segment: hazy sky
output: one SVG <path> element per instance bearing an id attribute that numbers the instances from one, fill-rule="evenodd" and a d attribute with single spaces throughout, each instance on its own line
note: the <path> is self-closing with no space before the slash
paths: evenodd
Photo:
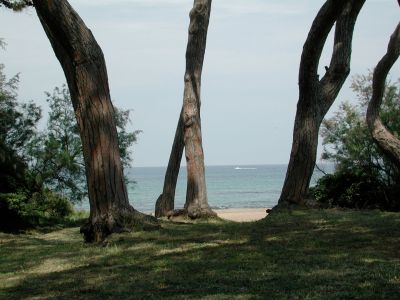
<path id="1" fill-rule="evenodd" d="M 202 81 L 202 115 L 203 137 L 206 165 L 287 163 L 290 151 L 293 123 L 298 96 L 297 75 L 302 47 L 314 17 L 324 0 L 214 0 L 212 9 Z M 112 97 L 116 106 L 134 110 L 132 128 L 144 130 L 134 150 L 134 166 L 163 166 L 167 164 L 182 101 L 188 22 L 193 0 L 74 0 L 70 2 L 93 32 L 106 57 Z M 6 65 L 6 74 L 10 76 L 21 72 L 20 100 L 33 100 L 42 106 L 46 105 L 44 93 L 65 82 L 63 73 L 33 9 L 18 13 L 0 9 L 0 35 L 8 44 L 6 51 L 0 51 L 0 62 Z M 354 38 L 352 71 L 335 105 L 344 100 L 350 100 L 353 96 L 349 88 L 352 75 L 363 73 L 374 67 L 386 51 L 388 40 L 399 20 L 400 10 L 396 0 L 367 0 L 358 20 Z M 321 74 L 328 63 L 332 44 L 330 40 L 321 62 Z M 398 62 L 391 72 L 392 79 L 400 77 L 400 70 Z"/>

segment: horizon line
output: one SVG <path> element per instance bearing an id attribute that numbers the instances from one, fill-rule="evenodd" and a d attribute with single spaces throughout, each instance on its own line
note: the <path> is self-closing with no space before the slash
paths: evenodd
<path id="1" fill-rule="evenodd" d="M 210 164 L 206 164 L 205 167 L 243 167 L 250 166 L 248 167 L 259 166 L 278 166 L 288 165 L 288 163 L 263 163 L 257 164 L 251 163 L 253 164 L 214 164 L 216 165 Z M 134 165 L 127 168 L 167 168 L 167 165 L 161 166 L 136 166 Z M 317 163 L 318 165 L 323 164 L 335 164 L 332 162 L 324 161 L 326 162 L 319 162 Z M 181 165 L 180 168 L 186 167 L 186 165 Z"/>

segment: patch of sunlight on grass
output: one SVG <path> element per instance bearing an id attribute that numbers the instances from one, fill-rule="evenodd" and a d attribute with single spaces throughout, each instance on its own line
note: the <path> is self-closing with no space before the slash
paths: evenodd
<path id="1" fill-rule="evenodd" d="M 392 278 L 389 280 L 389 284 L 390 283 L 397 285 L 400 285 L 400 276 L 396 276 Z"/>
<path id="2" fill-rule="evenodd" d="M 335 254 L 329 255 L 329 259 L 336 260 L 342 260 L 346 258 L 348 258 L 349 254 L 347 253 L 337 253 Z"/>
<path id="3" fill-rule="evenodd" d="M 123 251 L 119 245 L 115 244 L 110 244 L 105 247 L 105 252 L 106 250 L 107 254 L 117 255 L 118 254 L 122 254 L 123 252 Z"/>
<path id="4" fill-rule="evenodd" d="M 244 224 L 216 221 L 185 224 L 169 222 L 163 223 L 163 229 L 156 232 L 136 232 L 111 235 L 104 244 L 85 244 L 77 227 L 17 235 L 0 234 L 0 299 L 160 299 L 324 299 L 381 298 L 400 299 L 400 234 L 398 229 L 400 214 L 331 210 L 279 211 L 261 222 Z"/>
<path id="5" fill-rule="evenodd" d="M 360 226 L 352 226 L 354 227 L 350 228 L 350 232 L 354 233 L 361 234 L 371 233 L 372 231 L 371 229 L 366 227 Z"/>
<path id="6" fill-rule="evenodd" d="M 279 241 L 283 241 L 284 239 L 282 237 L 276 236 L 268 236 L 264 238 L 264 241 L 268 242 Z"/>
<path id="7" fill-rule="evenodd" d="M 328 220 L 324 219 L 314 219 L 316 220 L 311 220 L 310 223 L 321 226 L 322 225 L 329 224 Z"/>
<path id="8" fill-rule="evenodd" d="M 361 288 L 364 289 L 368 288 L 372 288 L 373 286 L 373 285 L 370 281 L 366 281 L 359 284 L 360 289 Z"/>
<path id="9" fill-rule="evenodd" d="M 139 243 L 130 245 L 130 246 L 125 249 L 128 250 L 135 251 L 139 252 L 142 251 L 146 251 L 150 249 L 153 250 L 154 248 L 154 244 L 149 242 L 141 242 Z"/>
<path id="10" fill-rule="evenodd" d="M 70 259 L 50 258 L 45 260 L 41 263 L 41 264 L 30 269 L 25 272 L 27 274 L 34 274 L 36 275 L 43 274 L 66 271 L 80 266 L 84 266 L 82 265 L 84 264 L 78 265 L 75 263 L 70 262 Z"/>
<path id="11" fill-rule="evenodd" d="M 363 258 L 365 259 L 361 259 L 361 261 L 369 264 L 382 262 L 383 261 L 382 259 L 370 258 Z"/>
<path id="12" fill-rule="evenodd" d="M 72 241 L 81 240 L 82 236 L 79 232 L 79 228 L 67 228 L 69 229 L 64 229 L 54 232 L 48 233 L 43 236 L 44 239 L 50 241 L 54 240 L 61 241 Z"/>
<path id="13" fill-rule="evenodd" d="M 173 248 L 169 249 L 167 248 L 159 250 L 156 254 L 156 256 L 162 256 L 172 254 L 181 254 L 195 250 L 198 250 L 211 248 L 217 248 L 222 246 L 226 246 L 241 245 L 246 243 L 246 241 L 244 240 L 237 240 L 233 241 L 225 240 L 221 240 L 217 241 L 200 243 L 186 243 L 183 245 Z"/>
<path id="14" fill-rule="evenodd" d="M 326 269 L 319 269 L 313 270 L 307 275 L 312 276 L 314 276 L 318 278 L 324 277 L 327 278 L 333 278 L 342 276 L 346 276 L 345 272 L 342 271 L 344 270 L 336 270 L 328 269 L 324 268 Z"/>

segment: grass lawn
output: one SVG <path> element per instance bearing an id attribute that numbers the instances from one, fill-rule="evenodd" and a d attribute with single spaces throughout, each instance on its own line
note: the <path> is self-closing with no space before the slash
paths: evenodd
<path id="1" fill-rule="evenodd" d="M 52 229 L 47 232 L 34 232 L 18 235 L 0 234 L 0 299 L 150 299 L 154 298 L 177 299 L 297 299 L 400 299 L 400 214 L 375 211 L 299 210 L 290 212 L 279 212 L 263 220 L 252 223 L 237 223 L 225 221 L 212 221 L 206 223 L 184 224 L 165 222 L 162 230 L 155 232 L 139 232 L 114 235 L 103 245 L 84 244 L 78 227 Z"/>

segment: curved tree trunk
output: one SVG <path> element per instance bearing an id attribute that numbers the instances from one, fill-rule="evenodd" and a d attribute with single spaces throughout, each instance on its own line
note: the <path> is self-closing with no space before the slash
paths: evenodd
<path id="1" fill-rule="evenodd" d="M 373 94 L 367 110 L 367 124 L 374 140 L 381 149 L 393 162 L 400 171 L 400 142 L 399 138 L 393 135 L 386 127 L 379 116 L 379 113 L 382 102 L 385 89 L 386 78 L 390 70 L 399 57 L 400 55 L 400 22 L 391 37 L 386 54 L 380 61 L 374 70 L 373 79 Z"/>
<path id="2" fill-rule="evenodd" d="M 201 121 L 200 112 L 201 102 L 200 98 L 201 82 L 201 76 L 206 46 L 206 43 L 212 0 L 194 0 L 194 4 L 190 14 L 189 34 L 186 55 L 186 69 L 184 79 L 184 88 L 183 105 L 167 172 L 166 177 L 163 194 L 158 198 L 159 210 L 155 212 L 161 215 L 169 213 L 167 210 L 173 206 L 173 197 L 175 193 L 176 182 L 179 170 L 179 163 L 180 151 L 183 150 L 181 137 L 183 138 L 187 167 L 187 188 L 186 199 L 184 210 L 175 212 L 175 214 L 185 214 L 192 218 L 197 218 L 217 215 L 211 209 L 208 202 L 205 177 L 204 154 L 202 144 Z M 165 192 L 165 187 L 173 189 L 173 191 Z M 163 209 L 161 203 L 165 204 Z"/>
<path id="3" fill-rule="evenodd" d="M 156 226 L 156 220 L 138 212 L 130 205 L 124 180 L 118 145 L 116 126 L 114 118 L 114 110 L 110 96 L 106 66 L 102 51 L 91 32 L 66 0 L 53 1 L 49 0 L 35 0 L 34 5 L 40 20 L 66 76 L 76 117 L 79 127 L 82 141 L 90 206 L 90 216 L 86 225 L 81 228 L 81 232 L 84 234 L 86 241 L 100 241 L 113 232 L 119 232 L 134 225 L 147 224 Z"/>
<path id="4" fill-rule="evenodd" d="M 184 129 L 182 115 L 182 110 L 181 112 L 177 126 L 173 145 L 171 151 L 168 165 L 165 176 L 163 190 L 162 194 L 159 197 L 156 202 L 155 211 L 155 216 L 158 217 L 168 216 L 174 209 L 174 203 L 176 187 L 178 177 L 184 148 Z"/>
<path id="5" fill-rule="evenodd" d="M 304 204 L 307 198 L 310 181 L 315 167 L 318 142 L 318 135 L 321 122 L 336 98 L 350 71 L 350 65 L 352 38 L 356 20 L 365 0 L 327 0 L 318 13 L 312 25 L 303 49 L 299 73 L 299 98 L 293 134 L 293 141 L 289 164 L 280 198 L 278 204 Z M 327 73 L 319 80 L 318 69 L 319 62 L 328 34 L 336 21 L 334 47 L 329 67 L 325 67 Z"/>

